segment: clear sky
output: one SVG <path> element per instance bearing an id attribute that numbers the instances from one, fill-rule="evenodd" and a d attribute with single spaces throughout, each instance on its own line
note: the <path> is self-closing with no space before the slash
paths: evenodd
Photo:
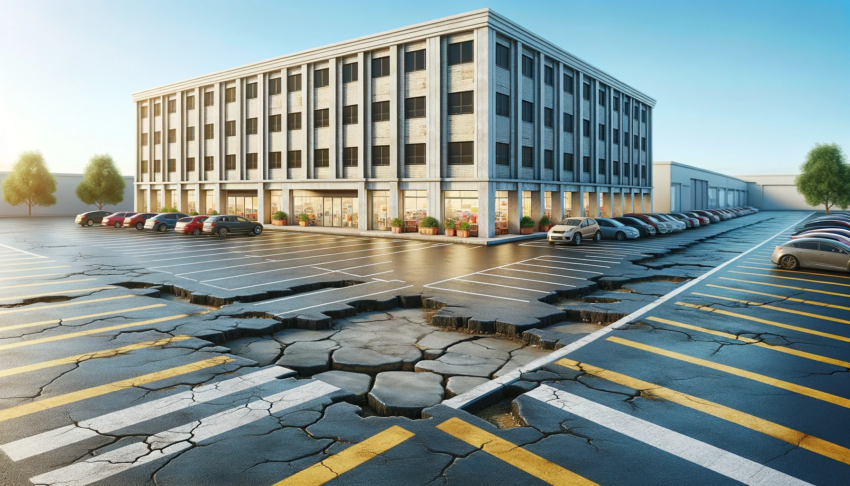
<path id="1" fill-rule="evenodd" d="M 836 142 L 850 154 L 850 1 L 819 0 L 801 1 L 770 0 L 652 1 L 618 0 L 502 1 L 430 0 L 422 2 L 357 1 L 88 1 L 0 0 L 0 169 L 8 169 L 22 150 L 40 150 L 54 172 L 81 172 L 93 153 L 111 153 L 124 173 L 133 174 L 133 92 L 322 45 L 481 8 L 489 7 L 656 99 L 654 160 L 673 160 L 729 174 L 794 173 L 814 142 Z"/>

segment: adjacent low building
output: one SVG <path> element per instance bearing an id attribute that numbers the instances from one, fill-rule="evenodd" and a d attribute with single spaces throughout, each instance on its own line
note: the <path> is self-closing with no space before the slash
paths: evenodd
<path id="1" fill-rule="evenodd" d="M 704 209 L 713 209 L 739 206 L 748 204 L 749 188 L 747 181 L 734 177 L 676 162 L 653 162 L 654 172 L 654 197 L 653 206 L 656 211 L 661 213 L 686 211 Z"/>
<path id="2" fill-rule="evenodd" d="M 815 210 L 822 211 L 823 207 L 814 207 L 809 205 L 798 191 L 795 184 L 796 174 L 768 174 L 764 175 L 748 175 L 736 176 L 748 183 L 749 204 L 765 210 Z"/>

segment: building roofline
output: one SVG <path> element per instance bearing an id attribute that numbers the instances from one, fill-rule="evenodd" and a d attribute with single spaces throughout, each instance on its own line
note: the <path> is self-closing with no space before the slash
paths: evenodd
<path id="1" fill-rule="evenodd" d="M 296 66 L 388 47 L 392 45 L 420 40 L 430 37 L 479 28 L 488 27 L 528 43 L 545 54 L 573 67 L 610 86 L 653 107 L 657 104 L 654 99 L 584 61 L 492 10 L 486 8 L 472 11 L 326 45 L 187 79 L 132 93 L 132 101 L 140 101 L 198 87 L 274 71 Z"/>
<path id="2" fill-rule="evenodd" d="M 719 176 L 737 180 L 744 183 L 748 183 L 752 181 L 748 181 L 739 179 L 740 176 L 733 176 L 698 167 L 689 165 L 682 163 L 674 161 L 656 161 L 651 163 L 654 167 L 655 165 L 661 166 L 668 165 L 673 166 L 673 165 L 685 168 L 699 171 L 708 173 Z"/>

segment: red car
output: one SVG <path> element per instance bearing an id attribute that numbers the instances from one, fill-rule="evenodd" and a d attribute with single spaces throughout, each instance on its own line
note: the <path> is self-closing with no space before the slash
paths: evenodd
<path id="1" fill-rule="evenodd" d="M 134 227 L 138 230 L 143 230 L 145 223 L 150 217 L 154 216 L 159 213 L 126 213 L 127 215 L 124 220 L 123 224 L 127 227 Z"/>
<path id="2" fill-rule="evenodd" d="M 121 228 L 123 224 L 126 217 L 131 216 L 138 213 L 132 212 L 116 212 L 102 219 L 101 225 L 106 226 L 113 226 L 116 228 Z"/>
<path id="3" fill-rule="evenodd" d="M 175 228 L 175 232 L 181 232 L 187 234 L 200 235 L 203 230 L 203 223 L 210 217 L 207 215 L 198 215 L 179 219 L 176 224 Z"/>

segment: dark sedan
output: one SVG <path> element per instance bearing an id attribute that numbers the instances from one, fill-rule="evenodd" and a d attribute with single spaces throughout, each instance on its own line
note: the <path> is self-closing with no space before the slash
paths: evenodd
<path id="1" fill-rule="evenodd" d="M 614 218 L 611 218 L 627 226 L 633 227 L 639 231 L 641 237 L 652 236 L 656 235 L 656 228 L 642 221 L 635 218 L 627 217 L 618 217 Z"/>
<path id="2" fill-rule="evenodd" d="M 203 224 L 203 233 L 208 234 L 212 234 L 224 237 L 230 234 L 247 234 L 253 236 L 260 235 L 263 230 L 263 225 L 257 222 L 253 222 L 241 216 L 229 215 L 219 215 L 208 218 Z"/>
<path id="3" fill-rule="evenodd" d="M 109 211 L 92 211 L 77 215 L 75 219 L 75 223 L 84 226 L 92 226 L 95 224 L 101 224 L 104 217 L 108 216 L 113 213 Z"/>

